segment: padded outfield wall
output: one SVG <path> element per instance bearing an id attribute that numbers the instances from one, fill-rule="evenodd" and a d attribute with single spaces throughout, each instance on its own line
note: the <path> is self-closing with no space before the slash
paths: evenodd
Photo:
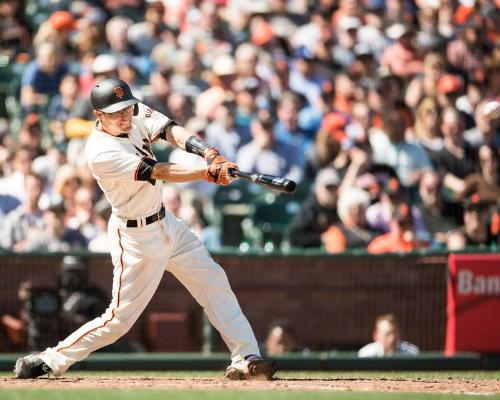
<path id="1" fill-rule="evenodd" d="M 299 343 L 313 350 L 354 350 L 370 341 L 375 317 L 381 313 L 392 312 L 399 318 L 404 338 L 417 345 L 424 351 L 442 351 L 444 347 L 446 320 L 446 292 L 447 254 L 420 254 L 401 256 L 366 256 L 286 255 L 228 254 L 213 256 L 224 268 L 243 309 L 254 329 L 259 341 L 263 341 L 269 325 L 277 319 L 287 319 L 294 326 Z M 166 274 L 155 296 L 137 323 L 113 350 L 141 349 L 149 351 L 197 351 L 202 349 L 204 335 L 202 310 L 172 275 Z M 0 255 L 0 313 L 17 315 L 22 305 L 16 294 L 21 281 L 31 280 L 34 286 L 49 287 L 56 285 L 62 255 L 42 255 L 38 254 L 16 255 Z M 110 295 L 112 280 L 112 267 L 109 255 L 90 255 L 88 273 L 91 281 Z M 60 337 L 58 323 L 47 318 L 43 341 L 54 344 Z M 0 331 L 0 352 L 24 351 L 23 346 L 13 346 L 3 325 Z M 222 341 L 215 335 L 213 350 L 225 351 Z"/>

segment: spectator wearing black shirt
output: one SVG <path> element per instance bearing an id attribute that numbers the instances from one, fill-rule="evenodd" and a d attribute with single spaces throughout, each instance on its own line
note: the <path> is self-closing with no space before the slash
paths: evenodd
<path id="1" fill-rule="evenodd" d="M 464 124 L 460 113 L 452 107 L 445 108 L 442 114 L 441 129 L 443 136 L 443 149 L 432 154 L 432 158 L 436 168 L 444 177 L 444 186 L 456 194 L 464 189 L 464 178 L 475 171 L 477 167 L 477 153 L 473 146 L 464 140 Z"/>
<path id="2" fill-rule="evenodd" d="M 438 245 L 446 243 L 447 233 L 458 227 L 461 223 L 456 219 L 461 219 L 460 210 L 457 206 L 445 201 L 442 196 L 442 183 L 438 173 L 430 171 L 422 175 L 419 185 L 419 195 L 421 203 L 416 206 L 420 211 L 423 223 L 432 236 L 432 241 Z"/>
<path id="3" fill-rule="evenodd" d="M 332 224 L 339 222 L 336 208 L 337 198 L 337 194 L 341 181 L 336 171 L 332 168 L 326 168 L 321 170 L 317 175 L 313 194 L 303 205 L 300 211 L 292 221 L 290 227 L 290 242 L 292 246 L 305 248 L 310 247 L 320 248 L 323 244 L 322 236 Z"/>

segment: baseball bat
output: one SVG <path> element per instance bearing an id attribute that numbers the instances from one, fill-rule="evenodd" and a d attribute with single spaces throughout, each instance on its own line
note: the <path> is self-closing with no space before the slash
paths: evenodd
<path id="1" fill-rule="evenodd" d="M 295 192 L 297 184 L 293 181 L 285 178 L 271 175 L 252 173 L 245 172 L 238 170 L 234 169 L 230 169 L 229 172 L 233 177 L 238 177 L 255 183 L 284 193 L 291 194 Z"/>

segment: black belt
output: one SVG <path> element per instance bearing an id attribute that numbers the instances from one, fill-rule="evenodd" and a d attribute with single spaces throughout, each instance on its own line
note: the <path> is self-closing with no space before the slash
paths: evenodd
<path id="1" fill-rule="evenodd" d="M 145 218 L 145 225 L 148 225 L 154 222 L 161 220 L 165 217 L 165 209 L 163 205 L 162 206 L 159 212 L 151 215 Z M 140 224 L 137 219 L 132 219 L 134 220 L 127 220 L 126 226 L 129 228 L 135 228 L 139 226 Z"/>

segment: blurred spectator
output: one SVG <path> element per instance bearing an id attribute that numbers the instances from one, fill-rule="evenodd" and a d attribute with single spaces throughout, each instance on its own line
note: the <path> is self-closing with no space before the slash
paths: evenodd
<path id="1" fill-rule="evenodd" d="M 463 133 L 465 140 L 475 146 L 483 144 L 489 144 L 496 148 L 500 148 L 500 101 L 496 100 L 486 99 L 480 102 L 475 109 L 474 116 L 475 126 Z"/>
<path id="2" fill-rule="evenodd" d="M 432 155 L 433 162 L 436 168 L 444 177 L 443 185 L 454 194 L 461 192 L 464 188 L 464 178 L 477 170 L 477 151 L 468 143 L 464 139 L 464 125 L 463 120 L 459 112 L 455 108 L 448 107 L 442 111 L 441 126 L 441 130 L 443 137 L 444 148 Z"/>
<path id="3" fill-rule="evenodd" d="M 202 92 L 208 89 L 208 84 L 204 80 L 199 78 L 200 74 L 200 62 L 196 55 L 193 51 L 181 50 L 176 53 L 175 71 L 171 78 L 172 90 L 194 99 Z"/>
<path id="4" fill-rule="evenodd" d="M 443 199 L 442 190 L 442 183 L 439 175 L 435 172 L 427 172 L 423 174 L 419 183 L 419 195 L 421 202 L 417 207 L 421 214 L 424 225 L 432 236 L 432 241 L 437 245 L 442 245 L 446 244 L 447 234 L 458 227 L 461 218 L 460 211 L 455 205 Z"/>
<path id="5" fill-rule="evenodd" d="M 80 92 L 78 76 L 75 74 L 66 74 L 62 79 L 59 88 L 59 94 L 53 97 L 48 105 L 47 116 L 50 121 L 50 130 L 54 143 L 62 143 L 67 141 L 64 125 L 69 118 L 71 112 L 76 103 Z"/>
<path id="6" fill-rule="evenodd" d="M 393 213 L 392 218 L 389 224 L 390 232 L 377 237 L 370 242 L 367 249 L 369 253 L 376 254 L 387 253 L 410 252 L 414 250 L 429 247 L 429 243 L 418 239 L 416 230 L 414 226 L 414 220 L 409 205 L 405 203 L 402 203 L 398 205 Z"/>
<path id="7" fill-rule="evenodd" d="M 79 187 L 74 193 L 74 209 L 72 213 L 67 219 L 66 226 L 79 231 L 87 240 L 89 242 L 98 235 L 96 223 L 96 214 L 92 197 L 94 195 L 88 187 Z"/>
<path id="8" fill-rule="evenodd" d="M 22 251 L 24 247 L 24 242 L 29 234 L 31 229 L 38 229 L 43 230 L 44 226 L 42 212 L 38 205 L 43 190 L 44 184 L 42 177 L 33 173 L 29 173 L 25 178 L 24 182 L 25 196 L 23 203 L 17 208 L 9 213 L 2 223 L 1 234 L 1 247 L 5 249 L 16 251 Z"/>
<path id="9" fill-rule="evenodd" d="M 403 116 L 398 111 L 388 110 L 383 117 L 383 123 L 382 130 L 378 130 L 371 133 L 369 138 L 373 153 L 373 160 L 378 163 L 389 165 L 395 169 L 402 184 L 407 187 L 414 186 L 420 178 L 423 172 L 433 169 L 429 158 L 424 150 L 418 145 L 408 142 L 405 138 L 405 133 L 406 125 Z"/>
<path id="10" fill-rule="evenodd" d="M 366 213 L 366 217 L 370 227 L 373 229 L 380 230 L 386 233 L 391 232 L 391 224 L 394 219 L 394 215 L 400 205 L 407 205 L 409 200 L 409 196 L 396 177 L 383 177 L 381 183 L 375 182 L 370 185 L 375 186 L 382 185 L 379 195 L 379 201 L 369 206 Z M 423 222 L 420 212 L 416 206 L 411 206 L 409 210 L 411 215 L 412 225 L 418 239 L 425 241 L 430 241 L 430 236 Z M 374 170 L 375 175 L 382 175 L 383 172 Z"/>
<path id="11" fill-rule="evenodd" d="M 333 60 L 344 69 L 348 68 L 355 62 L 355 53 L 354 49 L 356 42 L 357 33 L 362 24 L 358 17 L 350 16 L 342 16 L 339 20 L 337 35 L 337 41 L 332 50 Z"/>
<path id="12" fill-rule="evenodd" d="M 215 119 L 207 126 L 206 131 L 207 142 L 211 145 L 217 147 L 224 156 L 229 160 L 235 160 L 236 158 L 237 151 L 242 144 L 243 140 L 236 129 L 233 105 L 230 103 L 226 103 L 217 108 Z"/>
<path id="13" fill-rule="evenodd" d="M 304 354 L 310 353 L 309 349 L 304 348 L 297 343 L 296 335 L 292 325 L 289 320 L 277 320 L 272 323 L 269 328 L 265 340 L 263 352 L 268 356 L 279 356 L 293 352 L 301 352 Z"/>
<path id="14" fill-rule="evenodd" d="M 111 207 L 107 200 L 103 197 L 100 201 L 96 203 L 95 208 L 95 222 L 96 234 L 90 241 L 88 245 L 88 250 L 91 252 L 96 252 L 107 253 L 110 248 L 108 241 L 108 230 L 107 232 L 108 221 L 111 215 L 112 211 Z"/>
<path id="15" fill-rule="evenodd" d="M 314 190 L 311 196 L 305 201 L 300 210 L 291 222 L 289 229 L 290 244 L 295 247 L 314 247 L 319 248 L 324 245 L 323 239 L 323 235 L 328 229 L 332 225 L 339 222 L 336 206 L 338 197 L 337 192 L 341 182 L 337 172 L 332 168 L 324 168 L 318 172 L 314 185 Z"/>
<path id="16" fill-rule="evenodd" d="M 240 148 L 237 154 L 236 162 L 241 170 L 254 173 L 275 175 L 298 181 L 302 180 L 302 167 L 299 156 L 298 149 L 292 145 L 275 138 L 273 131 L 272 120 L 266 116 L 261 116 L 252 121 L 251 131 L 253 140 Z"/>
<path id="17" fill-rule="evenodd" d="M 0 194 L 10 195 L 22 202 L 25 196 L 24 185 L 24 181 L 27 175 L 30 173 L 33 160 L 32 150 L 24 145 L 16 148 L 13 152 L 10 164 L 9 164 L 12 168 L 8 175 L 0 178 Z"/>
<path id="18" fill-rule="evenodd" d="M 19 130 L 18 141 L 18 145 L 25 148 L 30 150 L 33 158 L 44 154 L 44 150 L 42 148 L 43 134 L 42 130 L 42 126 L 39 115 L 34 113 L 29 113 L 26 117 Z"/>
<path id="19" fill-rule="evenodd" d="M 479 165 L 479 172 L 467 175 L 464 180 L 464 188 L 462 192 L 457 195 L 458 199 L 464 199 L 474 193 L 477 193 L 481 199 L 492 204 L 500 204 L 500 155 L 496 147 L 484 144 L 479 149 L 478 153 Z"/>
<path id="20" fill-rule="evenodd" d="M 365 214 L 367 208 L 370 200 L 368 193 L 355 187 L 344 190 L 339 197 L 337 205 L 338 214 L 341 222 L 330 226 L 326 232 L 322 234 L 322 239 L 325 246 L 325 250 L 329 253 L 335 253 L 342 252 L 348 249 L 355 248 L 365 249 L 374 238 L 382 233 L 381 231 L 371 230 L 367 222 Z"/>
<path id="21" fill-rule="evenodd" d="M 292 68 L 291 68 L 289 80 L 290 89 L 299 94 L 303 95 L 307 100 L 309 105 L 315 108 L 319 107 L 320 102 L 321 88 L 324 79 L 316 72 L 316 65 L 314 62 L 314 55 L 307 47 L 301 47 L 296 52 Z"/>
<path id="22" fill-rule="evenodd" d="M 457 101 L 463 93 L 464 85 L 463 80 L 460 76 L 452 74 L 443 74 L 439 79 L 437 86 L 437 99 L 441 108 L 453 107 L 452 108 L 456 107 Z"/>
<path id="23" fill-rule="evenodd" d="M 167 26 L 163 21 L 165 11 L 165 7 L 162 1 L 158 0 L 154 0 L 152 1 L 146 1 L 144 17 L 144 21 L 138 22 L 131 26 L 128 31 L 128 38 L 138 52 L 145 56 L 149 56 L 154 46 L 164 41 L 171 40 L 170 31 Z"/>
<path id="24" fill-rule="evenodd" d="M 491 216 L 489 203 L 486 202 L 476 193 L 465 199 L 463 203 L 463 217 L 464 223 L 463 227 L 452 233 L 448 238 L 447 246 L 450 251 L 462 250 L 472 246 L 482 246 L 480 247 L 491 246 L 498 247 L 500 244 L 500 233 L 497 226 L 491 223 Z"/>
<path id="25" fill-rule="evenodd" d="M 180 211 L 182 204 L 180 191 L 178 186 L 174 184 L 170 184 L 164 183 L 162 190 L 162 201 L 165 207 L 166 211 L 170 212 L 175 218 L 180 218 Z"/>
<path id="26" fill-rule="evenodd" d="M 482 18 L 477 14 L 469 19 L 459 30 L 459 37 L 448 44 L 447 51 L 447 58 L 452 66 L 466 75 L 471 78 L 480 76 L 478 74 L 482 72 L 483 64 L 485 56 L 489 53 L 489 44 L 484 35 L 484 28 Z"/>
<path id="27" fill-rule="evenodd" d="M 300 108 L 300 102 L 298 97 L 294 94 L 290 92 L 285 92 L 282 96 L 277 109 L 277 115 L 278 119 L 274 127 L 274 134 L 276 139 L 294 146 L 294 147 L 298 149 L 298 154 L 301 160 L 301 165 L 303 165 L 306 155 L 311 147 L 313 140 L 307 133 L 301 130 L 298 124 L 298 112 Z"/>
<path id="28" fill-rule="evenodd" d="M 42 44 L 47 42 L 55 44 L 61 52 L 63 52 L 65 57 L 71 52 L 70 39 L 70 33 L 76 28 L 74 18 L 70 12 L 63 10 L 55 10 L 46 21 L 41 22 L 33 39 L 33 46 L 36 48 Z M 36 17 L 42 17 L 43 13 Z"/>
<path id="29" fill-rule="evenodd" d="M 65 227 L 64 219 L 65 215 L 65 211 L 62 205 L 57 205 L 48 209 L 43 212 L 44 229 L 32 229 L 30 233 L 24 242 L 22 251 L 68 252 L 72 250 L 82 250 L 87 249 L 88 240 L 77 230 Z"/>
<path id="30" fill-rule="evenodd" d="M 68 72 L 68 68 L 61 58 L 61 51 L 54 43 L 44 42 L 36 50 L 36 59 L 29 63 L 23 73 L 21 84 L 21 91 L 20 100 L 22 108 L 25 113 L 39 110 L 39 106 L 46 106 L 49 96 L 55 95 L 59 91 L 59 86 L 64 75 Z"/>
<path id="31" fill-rule="evenodd" d="M 406 341 L 400 339 L 400 331 L 398 323 L 394 315 L 392 314 L 384 314 L 376 318 L 373 336 L 373 342 L 362 347 L 358 352 L 358 357 L 381 357 L 397 355 L 418 355 L 419 351 L 418 347 Z"/>
<path id="32" fill-rule="evenodd" d="M 94 318 L 105 311 L 108 301 L 106 294 L 98 287 L 90 283 L 88 279 L 85 260 L 76 256 L 65 256 L 62 261 L 58 278 L 58 282 L 54 284 L 53 288 L 41 288 L 29 281 L 22 282 L 18 290 L 18 297 L 23 305 L 17 317 L 2 315 L 2 322 L 9 333 L 9 337 L 14 344 L 23 348 L 27 345 L 32 350 L 39 350 L 46 341 L 45 335 L 49 332 L 53 332 L 59 329 L 68 334 L 78 326 Z M 47 324 L 52 324 L 51 329 L 47 330 Z"/>
<path id="33" fill-rule="evenodd" d="M 405 101 L 408 106 L 414 108 L 425 98 L 435 99 L 437 95 L 438 82 L 445 71 L 446 64 L 445 59 L 440 53 L 432 52 L 425 55 L 422 74 L 417 75 L 410 81 L 405 93 Z"/>
<path id="34" fill-rule="evenodd" d="M 440 129 L 439 130 L 440 110 L 437 101 L 431 97 L 426 97 L 421 101 L 416 110 L 416 118 L 413 132 L 415 141 L 419 143 L 427 152 L 429 154 L 442 150 L 443 146 L 443 141 Z"/>
<path id="35" fill-rule="evenodd" d="M 20 0 L 10 0 L 0 3 L 0 48 L 3 53 L 10 56 L 13 56 L 15 51 L 21 49 L 26 49 L 29 47 L 30 31 L 29 27 L 23 17 L 24 11 L 24 1 Z"/>
<path id="36" fill-rule="evenodd" d="M 388 37 L 396 42 L 385 49 L 381 59 L 381 66 L 387 68 L 395 75 L 402 78 L 410 78 L 423 71 L 423 59 L 418 48 L 414 46 L 415 30 L 411 25 L 405 23 L 398 22 L 390 26 L 386 31 Z"/>

